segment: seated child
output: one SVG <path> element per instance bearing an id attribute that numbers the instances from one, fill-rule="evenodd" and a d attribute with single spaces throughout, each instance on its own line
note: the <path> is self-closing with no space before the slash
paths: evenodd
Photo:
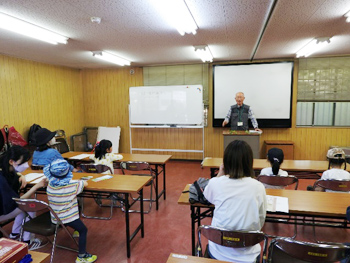
<path id="1" fill-rule="evenodd" d="M 112 142 L 108 140 L 100 140 L 102 141 L 96 143 L 94 151 L 96 151 L 95 152 L 94 156 L 91 156 L 90 159 L 94 160 L 95 164 L 101 164 L 109 166 L 111 169 L 112 173 L 114 173 L 113 162 L 113 161 L 122 159 L 124 157 L 121 155 L 112 153 Z"/>
<path id="2" fill-rule="evenodd" d="M 288 176 L 288 172 L 284 171 L 285 170 L 280 169 L 280 166 L 283 162 L 284 158 L 284 154 L 282 150 L 278 148 L 272 148 L 268 151 L 267 158 L 271 165 L 271 167 L 268 167 L 261 170 L 260 175 L 279 176 Z M 281 186 L 274 186 L 266 184 L 264 184 L 265 188 L 279 189 L 283 189 L 285 187 Z"/>
<path id="3" fill-rule="evenodd" d="M 323 172 L 322 177 L 321 175 L 321 180 L 327 180 L 331 179 L 340 180 L 350 180 L 350 174 L 349 172 L 345 170 L 346 169 L 346 165 L 345 154 L 343 150 L 339 148 L 333 148 L 327 151 L 327 157 L 329 160 L 329 169 Z M 344 165 L 344 169 L 342 169 L 342 168 L 343 163 Z M 329 191 L 331 190 L 327 190 L 325 191 Z"/>
<path id="4" fill-rule="evenodd" d="M 61 220 L 63 224 L 70 227 L 79 232 L 79 253 L 75 263 L 86 262 L 95 262 L 98 256 L 89 254 L 86 250 L 87 236 L 87 229 L 86 227 L 79 217 L 79 212 L 78 208 L 77 195 L 81 193 L 86 185 L 87 187 L 87 181 L 75 181 L 71 180 L 73 176 L 71 167 L 66 160 L 59 159 L 44 167 L 44 173 L 49 181 L 47 188 L 47 194 L 50 206 Z M 55 218 L 51 217 L 52 222 L 56 223 Z"/>

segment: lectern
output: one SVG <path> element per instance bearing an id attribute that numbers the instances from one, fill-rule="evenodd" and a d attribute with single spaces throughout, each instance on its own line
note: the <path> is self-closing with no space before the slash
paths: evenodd
<path id="1" fill-rule="evenodd" d="M 231 142 L 235 140 L 240 140 L 244 141 L 248 143 L 252 149 L 253 153 L 253 158 L 255 159 L 259 159 L 260 157 L 260 135 L 262 134 L 255 132 L 251 133 L 248 131 L 239 131 L 225 130 L 224 132 L 223 130 L 224 144 L 224 149 L 226 149 L 227 145 Z"/>

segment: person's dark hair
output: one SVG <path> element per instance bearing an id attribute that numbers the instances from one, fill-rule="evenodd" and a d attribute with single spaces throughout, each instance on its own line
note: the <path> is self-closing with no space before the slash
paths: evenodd
<path id="1" fill-rule="evenodd" d="M 44 145 L 39 146 L 35 149 L 40 152 L 41 152 L 50 148 L 52 147 L 46 144 Z"/>
<path id="2" fill-rule="evenodd" d="M 246 177 L 254 177 L 253 162 L 253 153 L 251 147 L 244 141 L 239 140 L 235 140 L 230 143 L 226 148 L 224 152 L 224 156 L 223 161 L 225 174 L 231 178 L 236 179 Z"/>
<path id="3" fill-rule="evenodd" d="M 100 142 L 96 144 L 95 151 L 95 158 L 100 159 L 104 158 L 105 154 L 106 154 L 108 149 L 112 147 L 112 142 L 108 140 L 101 140 Z"/>
<path id="4" fill-rule="evenodd" d="M 278 175 L 279 170 L 282 163 L 284 159 L 284 154 L 282 150 L 278 148 L 271 148 L 268 152 L 267 154 L 267 158 L 269 161 L 272 167 L 273 176 L 274 175 Z"/>
<path id="5" fill-rule="evenodd" d="M 329 168 L 327 169 L 330 169 L 330 167 L 335 165 L 338 166 L 342 166 L 343 163 L 345 163 L 344 171 L 345 169 L 346 171 L 346 160 L 344 159 L 337 159 L 329 158 Z M 335 157 L 338 157 L 336 154 Z M 339 157 L 341 157 L 340 154 Z"/>
<path id="6" fill-rule="evenodd" d="M 10 166 L 9 161 L 12 160 L 16 162 L 20 160 L 21 160 L 21 164 L 27 162 L 30 158 L 30 154 L 28 150 L 22 147 L 17 145 L 13 145 L 13 146 L 9 148 L 5 154 L 1 157 L 0 162 L 0 167 L 2 171 L 3 176 L 5 177 L 9 184 L 11 188 L 19 190 L 19 182 L 18 177 L 15 172 L 10 171 Z"/>

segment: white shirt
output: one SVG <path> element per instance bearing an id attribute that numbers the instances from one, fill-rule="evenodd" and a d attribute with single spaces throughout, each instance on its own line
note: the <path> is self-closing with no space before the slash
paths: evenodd
<path id="1" fill-rule="evenodd" d="M 273 174 L 272 167 L 266 167 L 268 168 L 263 168 L 260 173 L 260 175 L 276 176 Z M 264 188 L 273 189 L 284 189 L 284 187 L 282 186 L 275 186 L 266 184 L 262 184 L 266 187 Z M 281 169 L 279 169 L 278 174 L 278 176 L 288 176 L 288 172 L 285 171 Z"/>
<path id="2" fill-rule="evenodd" d="M 113 161 L 118 160 L 124 159 L 123 158 L 123 156 L 119 154 L 110 153 L 106 153 L 104 157 L 105 158 L 100 159 L 96 158 L 95 155 L 90 156 L 90 159 L 94 160 L 94 163 L 97 164 L 101 164 L 106 165 L 110 167 L 112 172 L 114 171 L 113 165 Z"/>
<path id="3" fill-rule="evenodd" d="M 212 221 L 212 226 L 223 228 L 229 230 L 241 230 L 252 231 L 260 230 L 265 222 L 267 201 L 266 200 L 266 193 L 263 184 L 253 178 L 247 177 L 239 179 L 231 179 L 227 176 L 213 177 L 209 182 L 204 191 L 204 195 L 208 201 L 215 205 L 214 215 Z M 260 254 L 261 248 L 259 243 L 251 247 L 239 248 L 235 248 L 225 247 L 209 241 L 209 249 L 211 254 L 218 260 L 229 261 L 239 263 L 250 263 L 255 262 L 256 257 Z"/>

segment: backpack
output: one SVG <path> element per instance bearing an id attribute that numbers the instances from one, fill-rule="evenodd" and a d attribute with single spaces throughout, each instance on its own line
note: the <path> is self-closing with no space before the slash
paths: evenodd
<path id="1" fill-rule="evenodd" d="M 28 135 L 28 141 L 29 145 L 34 146 L 36 145 L 34 134 L 40 129 L 41 129 L 41 126 L 36 124 L 33 124 L 30 128 Z"/>
<path id="2" fill-rule="evenodd" d="M 0 156 L 2 155 L 7 151 L 10 146 L 10 144 L 8 140 L 9 132 L 8 126 L 5 125 L 1 130 L 0 128 Z"/>
<path id="3" fill-rule="evenodd" d="M 204 198 L 203 192 L 205 188 L 208 184 L 209 183 L 209 179 L 205 178 L 200 178 L 197 180 L 190 186 L 189 191 L 189 201 L 192 205 L 194 203 L 198 203 L 198 202 L 206 205 L 210 205 L 210 201 L 209 203 L 205 197 Z"/>

